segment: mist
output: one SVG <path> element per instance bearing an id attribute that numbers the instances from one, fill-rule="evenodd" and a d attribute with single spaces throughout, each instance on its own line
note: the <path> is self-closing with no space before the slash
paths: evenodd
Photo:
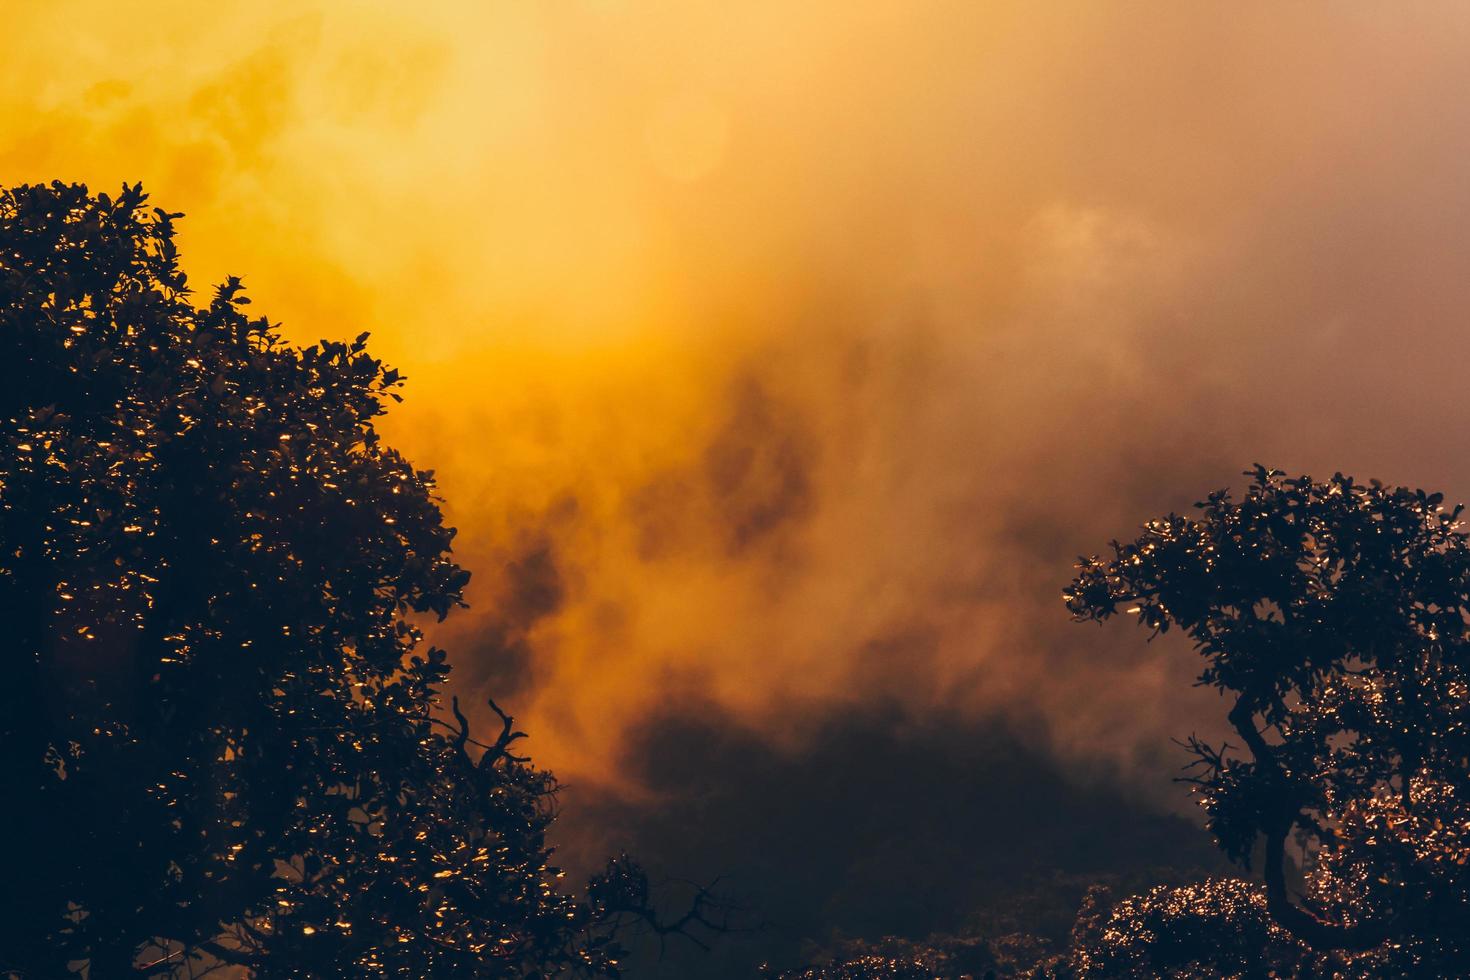
<path id="1" fill-rule="evenodd" d="M 1254 462 L 1319 476 L 1342 472 L 1467 495 L 1464 311 L 1470 309 L 1469 10 L 1458 4 L 1255 7 L 1162 4 L 610 3 L 294 5 L 290 14 L 249 4 L 141 4 L 126 21 L 101 2 L 26 5 L 8 15 L 20 43 L 0 68 L 0 170 L 7 182 L 76 178 L 101 189 L 141 179 L 160 205 L 179 211 L 195 286 L 242 273 L 257 304 L 299 341 L 372 331 L 378 352 L 410 378 L 406 402 L 386 422 L 389 439 L 438 477 L 462 562 L 474 572 L 467 609 L 431 633 L 454 654 L 460 695 L 498 698 L 530 733 L 534 756 L 599 807 L 660 807 L 684 790 L 650 774 L 649 720 L 699 721 L 792 765 L 831 746 L 833 726 L 877 711 L 905 725 L 1016 732 L 1051 764 L 1182 810 L 1168 737 L 1208 728 L 1221 711 L 1181 645 L 1071 625 L 1058 598 L 1074 561 L 1157 514 L 1186 508 Z M 570 830 L 607 844 L 621 832 L 569 809 Z"/>

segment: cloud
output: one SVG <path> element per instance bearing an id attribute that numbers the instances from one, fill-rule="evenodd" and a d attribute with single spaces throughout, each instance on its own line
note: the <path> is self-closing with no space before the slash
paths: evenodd
<path id="1" fill-rule="evenodd" d="M 1463 8 L 1345 5 L 1219 11 L 1174 5 L 596 4 L 300 4 L 287 15 L 263 5 L 146 3 L 124 19 L 95 2 L 30 5 L 11 16 L 12 54 L 0 68 L 0 171 L 9 179 L 144 180 L 161 204 L 188 212 L 182 245 L 198 284 L 243 271 L 258 303 L 300 340 L 372 329 L 378 349 L 410 377 L 409 402 L 387 422 L 391 438 L 439 476 L 473 581 L 472 608 L 435 635 L 457 653 L 463 691 L 505 698 L 533 733 L 538 758 L 574 781 L 648 793 L 625 752 L 649 716 L 712 712 L 784 751 L 800 751 L 833 716 L 881 701 L 916 719 L 1006 718 L 1038 728 L 1069 764 L 1155 775 L 1166 741 L 1216 712 L 1183 649 L 1066 624 L 1057 596 L 1075 555 L 1229 481 L 1252 460 L 1320 473 L 1341 469 L 1466 495 L 1470 473 L 1463 451 L 1470 196 L 1462 174 L 1470 140 Z"/>

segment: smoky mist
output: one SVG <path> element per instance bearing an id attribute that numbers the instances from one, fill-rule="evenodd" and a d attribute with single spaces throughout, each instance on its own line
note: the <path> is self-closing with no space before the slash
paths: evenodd
<path id="1" fill-rule="evenodd" d="M 1470 10 L 1458 5 L 1217 8 L 1163 4 L 682 4 L 650 9 L 616 2 L 545 6 L 447 4 L 409 13 L 394 5 L 301 4 L 290 14 L 234 3 L 207 20 L 167 4 L 153 21 L 79 28 L 101 4 L 29 5 L 11 16 L 33 42 L 0 66 L 0 167 L 9 179 L 138 180 L 175 211 L 200 285 L 237 271 L 293 339 L 372 333 L 378 352 L 410 378 L 386 433 L 417 465 L 437 471 L 471 603 L 431 633 L 455 660 L 455 690 L 468 705 L 494 696 L 532 736 L 527 748 L 568 783 L 567 857 L 628 843 L 662 864 L 724 874 L 811 825 L 837 826 L 822 797 L 901 836 L 893 796 L 995 823 L 986 840 L 1008 841 L 1045 809 L 1019 798 L 1047 792 L 1073 825 L 1100 820 L 1104 801 L 1141 821 L 1110 843 L 1126 855 L 1160 813 L 1188 812 L 1170 736 L 1208 735 L 1222 711 L 1183 644 L 1070 624 L 1059 597 L 1076 560 L 1164 512 L 1184 510 L 1255 462 L 1321 477 L 1336 471 L 1470 496 L 1469 415 L 1460 375 L 1470 357 L 1470 102 Z M 805 908 L 836 901 L 863 847 L 847 839 L 806 867 Z M 962 905 L 996 870 L 984 848 L 956 857 L 969 877 L 940 891 Z M 1067 867 L 1102 868 L 1057 826 Z M 856 907 L 821 920 L 873 926 Z M 1041 774 L 1023 791 L 1009 756 Z M 948 927 L 933 909 L 904 927 Z M 961 837 L 920 821 L 936 841 Z"/>

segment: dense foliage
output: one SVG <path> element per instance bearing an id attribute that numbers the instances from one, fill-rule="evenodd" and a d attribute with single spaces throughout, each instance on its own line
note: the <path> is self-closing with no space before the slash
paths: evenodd
<path id="1" fill-rule="evenodd" d="M 778 973 L 767 968 L 765 975 L 776 980 L 931 980 L 949 978 L 996 976 L 999 968 L 1007 977 L 1013 974 L 1004 968 L 1014 963 L 998 945 L 978 937 L 935 936 L 921 942 L 891 936 L 876 942 L 850 941 L 838 943 L 836 948 L 821 956 L 818 964 Z M 1027 940 L 1038 946 L 1032 937 L 1008 937 L 1013 945 Z"/>
<path id="2" fill-rule="evenodd" d="M 433 714 L 448 668 L 443 651 L 421 648 L 415 614 L 443 617 L 459 604 L 468 574 L 455 565 L 430 478 L 380 441 L 373 425 L 402 379 L 365 351 L 366 337 L 296 348 L 264 318 L 250 318 L 240 281 L 231 277 L 202 308 L 193 304 L 174 242 L 174 214 L 147 208 L 141 187 L 126 187 L 117 198 L 58 183 L 0 191 L 0 602 L 8 627 L 0 684 L 0 762 L 9 857 L 0 896 L 0 973 L 30 978 L 164 976 L 224 963 L 257 976 L 533 977 L 618 971 L 609 921 L 636 909 L 574 899 L 559 889 L 545 840 L 553 781 L 511 753 L 512 724 L 487 745 Z"/>
<path id="3" fill-rule="evenodd" d="M 1203 980 L 1300 976 L 1314 961 L 1313 953 L 1272 922 L 1260 887 L 1225 878 L 1183 887 L 1160 887 L 1119 902 L 1100 922 L 1100 928 L 1074 949 L 1070 964 L 1077 978 L 1132 977 L 1171 977 Z"/>
<path id="4" fill-rule="evenodd" d="M 1199 517 L 1171 516 L 1148 523 L 1136 542 L 1114 543 L 1111 557 L 1087 559 L 1065 597 L 1079 619 L 1104 621 L 1124 608 L 1155 634 L 1178 627 L 1206 660 L 1200 682 L 1217 687 L 1230 701 L 1228 719 L 1248 755 L 1191 738 L 1196 786 L 1221 848 L 1246 865 L 1258 840 L 1263 842 L 1264 905 L 1272 924 L 1315 951 L 1365 952 L 1363 969 L 1379 961 L 1387 971 L 1455 975 L 1470 969 L 1470 609 L 1470 545 L 1458 522 L 1461 508 L 1444 509 L 1441 495 L 1356 482 L 1340 475 L 1321 483 L 1259 468 L 1240 502 L 1221 490 L 1198 505 Z M 1300 902 L 1291 894 L 1288 844 L 1299 839 L 1307 873 Z M 1244 898 L 1202 891 L 1197 900 L 1218 909 Z"/>

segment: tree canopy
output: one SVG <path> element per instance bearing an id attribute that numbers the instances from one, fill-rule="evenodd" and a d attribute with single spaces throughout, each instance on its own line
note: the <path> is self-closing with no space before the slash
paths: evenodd
<path id="1" fill-rule="evenodd" d="M 1181 629 L 1205 661 L 1199 682 L 1218 688 L 1229 699 L 1228 720 L 1241 746 L 1213 746 L 1191 736 L 1193 782 L 1221 848 L 1248 867 L 1256 842 L 1263 842 L 1264 906 L 1274 924 L 1314 951 L 1367 952 L 1394 971 L 1460 972 L 1470 964 L 1466 925 L 1470 920 L 1470 545 L 1458 519 L 1463 508 L 1444 508 L 1442 495 L 1335 476 L 1323 483 L 1257 467 L 1242 500 L 1220 490 L 1197 505 L 1198 517 L 1171 515 L 1148 523 L 1137 541 L 1113 544 L 1110 557 L 1084 559 L 1065 597 L 1077 619 L 1103 621 L 1125 611 L 1154 634 Z M 1288 848 L 1298 841 L 1307 872 L 1301 895 L 1293 894 Z M 1246 901 L 1241 895 L 1210 892 L 1211 902 Z"/>
<path id="2" fill-rule="evenodd" d="M 176 214 L 149 207 L 140 185 L 112 197 L 56 182 L 0 191 L 0 604 L 9 626 L 0 676 L 0 761 L 10 853 L 0 900 L 0 973 L 31 978 L 167 976 L 224 964 L 257 976 L 547 977 L 572 972 L 615 976 L 619 953 L 611 923 L 644 909 L 564 892 L 546 842 L 554 780 L 513 753 L 513 720 L 486 743 L 433 710 L 449 669 L 444 651 L 423 647 L 419 616 L 444 617 L 461 604 L 468 573 L 455 565 L 431 478 L 381 441 L 373 425 L 403 380 L 366 351 L 367 337 L 295 347 L 265 317 L 251 317 L 240 279 L 229 278 L 203 307 L 194 304 L 174 240 Z M 617 896 L 642 879 L 635 865 L 615 861 L 599 888 Z"/>

